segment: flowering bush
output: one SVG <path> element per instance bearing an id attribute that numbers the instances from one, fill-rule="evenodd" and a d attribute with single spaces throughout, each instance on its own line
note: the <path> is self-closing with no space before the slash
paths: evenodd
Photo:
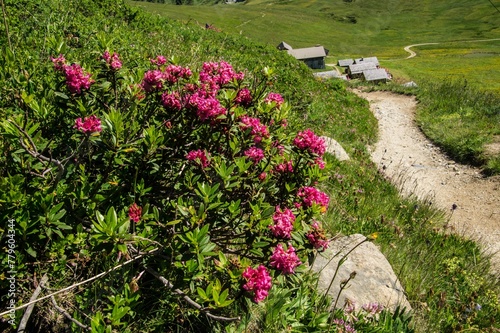
<path id="1" fill-rule="evenodd" d="M 223 314 L 227 306 L 244 295 L 258 303 L 266 299 L 275 278 L 297 274 L 312 252 L 326 249 L 329 240 L 314 218 L 328 209 L 329 197 L 314 186 L 321 180 L 322 156 L 325 151 L 324 142 L 309 129 L 295 135 L 288 130 L 286 119 L 290 107 L 278 93 L 266 91 L 268 84 L 259 84 L 259 80 L 270 81 L 270 70 L 246 82 L 248 73 L 237 72 L 225 61 L 204 63 L 199 70 L 181 66 L 159 55 L 137 68 L 127 68 L 127 60 L 119 57 L 118 53 L 105 50 L 91 68 L 92 75 L 75 61 L 70 66 L 62 54 L 52 60 L 55 71 L 52 95 L 61 112 L 33 113 L 29 119 L 18 118 L 3 122 L 2 127 L 10 136 L 12 145 L 18 145 L 27 160 L 28 174 L 36 179 L 28 190 L 47 197 L 42 206 L 34 202 L 27 216 L 46 211 L 45 236 L 38 238 L 29 226 L 19 232 L 31 242 L 27 254 L 48 259 L 66 260 L 77 253 L 78 259 L 106 263 L 99 269 L 141 257 L 139 261 L 117 280 L 106 280 L 123 295 L 140 294 L 145 270 L 181 295 L 189 295 L 202 311 Z M 45 237 L 54 240 L 71 239 L 75 242 L 45 252 Z M 99 313 L 109 311 L 109 317 L 119 311 L 101 306 L 92 320 L 104 325 L 105 321 Z M 131 311 L 134 302 L 119 307 Z M 31 147 L 25 146 L 20 138 L 33 142 Z M 82 308 L 93 309 L 92 304 L 81 304 Z M 83 276 L 95 271 L 89 270 L 78 273 Z M 19 221 L 25 221 L 26 217 L 18 216 Z M 80 244 L 88 244 L 83 251 Z"/>

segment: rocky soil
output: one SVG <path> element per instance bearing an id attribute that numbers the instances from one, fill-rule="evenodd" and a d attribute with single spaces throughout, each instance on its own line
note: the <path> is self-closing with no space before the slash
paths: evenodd
<path id="1" fill-rule="evenodd" d="M 378 165 L 381 171 L 399 187 L 403 195 L 415 195 L 424 200 L 430 201 L 438 207 L 446 211 L 449 217 L 449 230 L 478 241 L 486 253 L 491 255 L 494 272 L 500 275 L 500 177 L 483 177 L 479 169 L 456 163 L 445 155 L 422 134 L 414 120 L 417 101 L 413 97 L 398 95 L 387 92 L 364 92 L 356 90 L 357 94 L 370 102 L 370 107 L 379 122 L 379 140 L 371 151 L 372 160 Z"/>

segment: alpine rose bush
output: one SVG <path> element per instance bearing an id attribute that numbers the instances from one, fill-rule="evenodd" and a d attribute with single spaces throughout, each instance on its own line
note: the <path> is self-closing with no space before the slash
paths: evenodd
<path id="1" fill-rule="evenodd" d="M 263 302 L 272 290 L 273 280 L 278 277 L 292 283 L 298 267 L 314 253 L 328 247 L 327 237 L 314 217 L 329 206 L 329 196 L 309 184 L 317 184 L 322 180 L 318 166 L 323 167 L 324 142 L 309 129 L 295 134 L 286 125 L 290 107 L 278 92 L 267 92 L 269 79 L 264 72 L 240 72 L 224 61 L 202 63 L 196 69 L 181 65 L 160 55 L 146 61 L 120 58 L 119 53 L 103 50 L 91 61 L 85 62 L 92 75 L 76 63 L 69 65 L 64 55 L 51 58 L 54 69 L 51 97 L 58 109 L 52 113 L 32 113 L 30 121 L 43 124 L 43 131 L 37 132 L 36 142 L 41 153 L 50 153 L 49 163 L 40 163 L 27 153 L 34 163 L 26 163 L 27 174 L 36 174 L 33 188 L 43 192 L 43 205 L 30 205 L 26 216 L 49 216 L 45 225 L 51 228 L 46 237 L 52 240 L 70 235 L 76 244 L 86 244 L 85 250 L 79 251 L 72 242 L 52 250 L 51 254 L 43 254 L 48 240 L 35 239 L 34 233 L 23 234 L 40 262 L 52 262 L 54 257 L 74 258 L 76 252 L 81 263 L 96 259 L 100 264 L 78 275 L 85 279 L 95 275 L 95 269 L 107 269 L 139 255 L 143 258 L 124 269 L 120 280 L 110 275 L 102 278 L 95 288 L 107 285 L 130 296 L 129 283 L 140 298 L 143 280 L 147 290 L 165 287 L 158 281 L 139 277 L 155 271 L 200 305 L 201 311 L 216 311 L 221 315 L 232 315 L 229 304 L 242 301 L 241 292 L 255 302 Z M 98 305 L 80 304 L 74 303 L 90 311 L 111 312 L 111 300 Z M 12 132 L 10 144 L 18 148 L 22 133 Z M 127 69 L 126 63 L 134 63 L 137 67 Z M 187 305 L 180 303 L 171 306 L 178 308 Z M 60 89 L 72 93 L 67 96 Z"/>

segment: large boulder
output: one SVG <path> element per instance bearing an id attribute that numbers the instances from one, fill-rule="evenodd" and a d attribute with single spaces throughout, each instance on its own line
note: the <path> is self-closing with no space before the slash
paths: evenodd
<path id="1" fill-rule="evenodd" d="M 410 311 L 411 307 L 405 296 L 405 292 L 387 259 L 374 244 L 366 239 L 363 235 L 357 234 L 350 236 L 342 237 L 331 242 L 329 249 L 316 257 L 312 267 L 314 271 L 319 272 L 319 281 L 318 286 L 319 290 L 326 291 L 334 301 L 339 297 L 336 303 L 336 308 L 343 308 L 345 304 L 354 303 L 358 311 L 364 304 L 377 303 L 385 307 L 394 310 L 398 305 Z M 345 255 L 345 260 L 340 266 L 336 275 L 337 266 Z M 342 283 L 345 287 L 339 295 Z"/>
<path id="2" fill-rule="evenodd" d="M 341 161 L 348 160 L 350 159 L 349 156 L 342 146 L 335 140 L 329 137 L 325 136 L 321 136 L 321 138 L 325 140 L 326 148 L 326 152 L 331 154 Z"/>

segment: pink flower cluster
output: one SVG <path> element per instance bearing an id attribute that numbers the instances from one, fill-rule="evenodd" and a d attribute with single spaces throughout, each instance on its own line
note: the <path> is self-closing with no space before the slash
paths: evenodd
<path id="1" fill-rule="evenodd" d="M 292 211 L 290 209 L 286 208 L 283 210 L 277 205 L 275 214 L 273 216 L 273 220 L 274 224 L 269 226 L 270 229 L 274 236 L 279 238 L 290 239 L 291 237 L 291 233 L 293 229 L 293 224 L 296 218 Z"/>
<path id="2" fill-rule="evenodd" d="M 325 164 L 324 160 L 320 157 L 319 156 L 316 160 L 315 158 L 315 164 L 318 165 L 319 169 L 323 169 L 325 168 Z"/>
<path id="3" fill-rule="evenodd" d="M 156 66 L 161 66 L 165 64 L 167 61 L 167 60 L 164 56 L 160 55 L 159 55 L 154 59 L 150 59 L 151 64 L 158 65 Z"/>
<path id="4" fill-rule="evenodd" d="M 333 322 L 337 327 L 337 332 L 348 333 L 355 333 L 357 332 L 354 327 L 352 327 L 350 323 L 345 321 L 342 319 L 334 319 Z"/>
<path id="5" fill-rule="evenodd" d="M 142 208 L 135 203 L 134 203 L 129 207 L 129 211 L 128 213 L 130 220 L 134 221 L 136 223 L 140 221 L 142 214 Z"/>
<path id="6" fill-rule="evenodd" d="M 204 121 L 208 119 L 212 120 L 226 113 L 226 110 L 214 96 L 208 95 L 204 92 L 200 90 L 192 94 L 189 98 L 189 104 L 195 111 L 200 120 Z"/>
<path id="7" fill-rule="evenodd" d="M 234 100 L 235 103 L 239 105 L 245 106 L 249 106 L 252 103 L 253 99 L 251 95 L 250 90 L 247 88 L 242 88 L 242 89 L 238 91 L 236 98 Z"/>
<path id="8" fill-rule="evenodd" d="M 384 310 L 384 306 L 376 302 L 371 302 L 373 303 L 370 303 L 362 305 L 362 309 L 370 315 L 373 315 L 371 316 L 378 314 Z"/>
<path id="9" fill-rule="evenodd" d="M 141 87 L 148 93 L 153 91 L 162 89 L 164 83 L 166 82 L 170 84 L 173 84 L 177 82 L 181 79 L 187 79 L 193 75 L 190 69 L 186 67 L 177 66 L 173 65 L 168 65 L 164 71 L 158 69 L 147 71 L 144 75 Z M 159 61 L 162 63 L 161 59 L 157 59 L 155 63 Z"/>
<path id="10" fill-rule="evenodd" d="M 265 266 L 261 265 L 256 269 L 251 268 L 253 267 L 247 267 L 242 274 L 243 278 L 247 281 L 243 286 L 244 289 L 254 294 L 254 301 L 257 303 L 263 300 L 268 296 L 268 292 L 272 285 L 272 280 Z"/>
<path id="11" fill-rule="evenodd" d="M 95 81 L 91 79 L 91 74 L 85 72 L 80 65 L 76 64 L 68 65 L 65 64 L 66 60 L 62 54 L 55 58 L 50 58 L 54 64 L 54 69 L 62 73 L 63 73 L 66 79 L 66 83 L 68 90 L 72 93 L 77 94 L 81 94 L 83 88 L 88 90 Z"/>
<path id="12" fill-rule="evenodd" d="M 192 76 L 192 72 L 189 68 L 175 65 L 171 65 L 167 66 L 163 74 L 164 79 L 171 84 L 177 83 L 179 79 L 186 79 Z"/>
<path id="13" fill-rule="evenodd" d="M 278 164 L 274 169 L 275 172 L 282 173 L 293 173 L 293 162 L 291 161 L 286 161 L 286 162 Z"/>
<path id="14" fill-rule="evenodd" d="M 167 109 L 180 110 L 182 109 L 182 105 L 179 94 L 178 92 L 174 92 L 170 93 L 167 90 L 166 92 L 162 94 L 162 102 L 163 106 L 167 108 Z"/>
<path id="15" fill-rule="evenodd" d="M 74 128 L 84 133 L 89 133 L 100 132 L 102 131 L 100 119 L 93 115 L 89 117 L 85 117 L 82 121 L 82 118 L 76 118 Z"/>
<path id="16" fill-rule="evenodd" d="M 186 156 L 186 159 L 194 162 L 198 164 L 203 168 L 204 168 L 208 167 L 210 163 L 207 156 L 206 152 L 202 150 L 194 150 L 189 152 Z"/>
<path id="17" fill-rule="evenodd" d="M 307 150 L 311 153 L 321 156 L 325 153 L 326 147 L 324 139 L 319 137 L 310 129 L 306 129 L 305 131 L 299 132 L 293 141 L 293 144 L 298 148 L 302 150 Z"/>
<path id="18" fill-rule="evenodd" d="M 262 141 L 262 138 L 266 138 L 270 136 L 269 135 L 268 129 L 265 125 L 261 124 L 260 120 L 257 118 L 253 118 L 245 115 L 240 118 L 240 122 L 241 122 L 240 128 L 243 130 L 251 129 L 250 133 L 253 137 L 253 142 L 258 143 Z"/>
<path id="19" fill-rule="evenodd" d="M 307 237 L 310 242 L 314 248 L 318 250 L 323 251 L 327 249 L 329 245 L 329 242 L 325 235 L 325 233 L 323 229 L 317 221 L 316 221 L 312 223 L 312 230 L 311 232 L 307 234 Z"/>
<path id="20" fill-rule="evenodd" d="M 250 148 L 244 152 L 245 157 L 246 156 L 255 163 L 255 164 L 259 162 L 265 157 L 262 149 L 256 147 L 252 147 Z"/>
<path id="21" fill-rule="evenodd" d="M 222 61 L 218 63 L 216 62 L 210 62 L 204 63 L 200 72 L 200 82 L 205 83 L 214 83 L 220 87 L 230 82 L 234 79 L 238 81 L 242 81 L 244 77 L 244 72 L 236 73 L 231 65 L 226 62 Z"/>
<path id="22" fill-rule="evenodd" d="M 295 250 L 291 244 L 286 251 L 283 248 L 282 244 L 278 244 L 270 258 L 270 265 L 278 270 L 282 271 L 285 274 L 292 274 L 295 272 L 295 268 L 301 264 L 300 260 L 296 254 Z"/>
<path id="23" fill-rule="evenodd" d="M 115 52 L 114 51 L 113 55 L 110 55 L 109 51 L 105 51 L 102 57 L 106 62 L 109 67 L 114 70 L 118 70 L 122 67 L 122 63 L 119 58 L 119 55 Z"/>
<path id="24" fill-rule="evenodd" d="M 305 186 L 306 187 L 301 187 L 298 191 L 297 195 L 302 199 L 304 205 L 308 207 L 312 207 L 314 203 L 315 204 L 322 206 L 325 211 L 328 206 L 330 199 L 327 194 L 313 187 Z"/>
<path id="25" fill-rule="evenodd" d="M 284 103 L 284 99 L 283 98 L 280 94 L 276 93 L 270 92 L 265 99 L 264 102 L 268 104 L 273 103 L 273 102 L 276 103 L 276 106 L 279 107 Z"/>

